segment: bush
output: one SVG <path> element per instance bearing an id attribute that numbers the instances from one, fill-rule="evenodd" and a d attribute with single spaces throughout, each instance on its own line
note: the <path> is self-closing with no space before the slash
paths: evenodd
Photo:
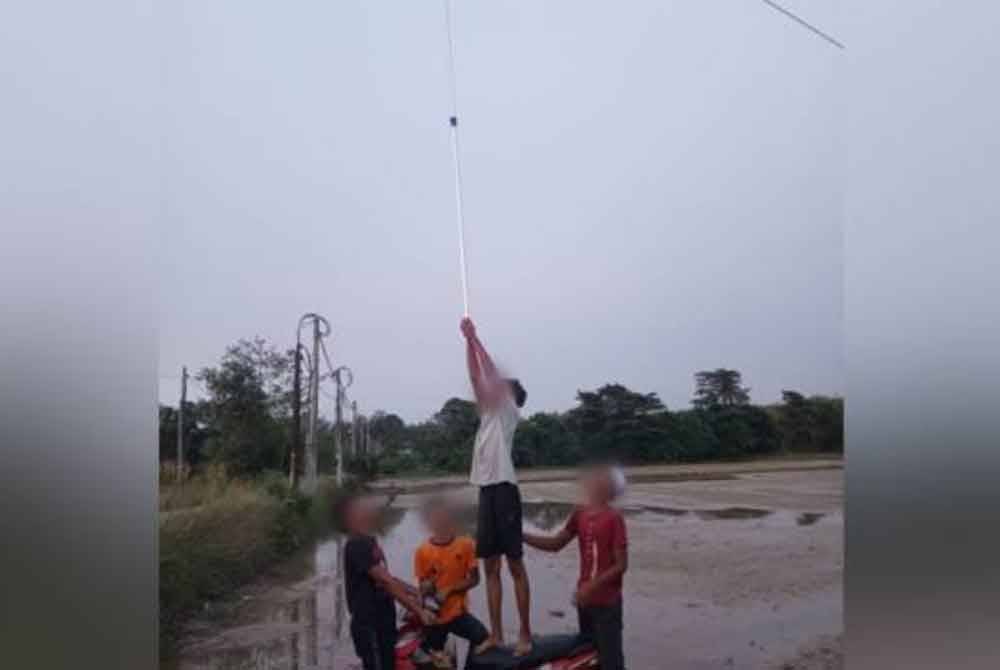
<path id="1" fill-rule="evenodd" d="M 290 494 L 291 488 L 288 475 L 280 471 L 270 470 L 265 470 L 255 477 L 254 482 L 270 495 L 279 498 L 284 498 Z"/>
<path id="2" fill-rule="evenodd" d="M 330 527 L 330 511 L 334 499 L 349 489 L 338 490 L 332 482 L 323 479 L 314 497 L 289 491 L 286 479 L 279 473 L 263 473 L 253 480 L 227 479 L 223 468 L 210 468 L 181 485 L 161 490 L 159 529 L 159 587 L 161 640 L 166 651 L 184 619 L 208 601 L 225 597 L 253 578 L 270 565 L 307 545 L 316 536 Z"/>
<path id="3" fill-rule="evenodd" d="M 171 632 L 182 616 L 201 605 L 203 601 L 223 596 L 254 576 L 258 571 L 278 556 L 280 547 L 273 539 L 276 529 L 282 521 L 281 502 L 261 491 L 245 487 L 232 487 L 227 495 L 202 505 L 161 513 L 159 528 L 160 558 L 160 580 L 159 584 L 161 631 Z"/>

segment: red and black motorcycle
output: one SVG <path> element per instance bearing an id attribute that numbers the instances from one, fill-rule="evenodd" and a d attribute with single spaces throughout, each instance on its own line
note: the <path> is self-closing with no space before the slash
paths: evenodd
<path id="1" fill-rule="evenodd" d="M 525 657 L 515 657 L 510 648 L 496 648 L 476 656 L 470 656 L 465 665 L 465 670 L 598 670 L 599 666 L 596 652 L 590 644 L 581 641 L 577 635 L 562 634 L 538 636 L 534 639 L 533 651 Z M 407 612 L 400 627 L 396 650 L 396 670 L 431 670 L 436 667 L 430 655 L 422 648 L 423 638 L 423 626 Z M 453 647 L 445 650 L 453 667 L 457 667 L 457 655 Z"/>

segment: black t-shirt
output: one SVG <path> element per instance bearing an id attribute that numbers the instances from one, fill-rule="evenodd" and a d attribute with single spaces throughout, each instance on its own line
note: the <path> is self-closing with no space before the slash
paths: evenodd
<path id="1" fill-rule="evenodd" d="M 386 566 L 385 558 L 381 548 L 372 536 L 355 535 L 348 540 L 345 547 L 345 581 L 347 602 L 353 623 L 364 626 L 383 627 L 395 626 L 396 612 L 392 596 L 386 591 L 370 576 L 369 571 L 376 565 Z"/>

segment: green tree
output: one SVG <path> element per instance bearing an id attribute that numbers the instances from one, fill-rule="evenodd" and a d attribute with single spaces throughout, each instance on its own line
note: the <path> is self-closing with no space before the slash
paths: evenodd
<path id="1" fill-rule="evenodd" d="M 468 469 L 471 465 L 474 440 L 478 428 L 479 418 L 476 403 L 454 397 L 446 401 L 441 410 L 435 414 L 432 423 L 437 427 L 438 431 L 431 431 L 432 439 L 428 446 L 437 467 L 447 470 L 458 471 Z"/>
<path id="2" fill-rule="evenodd" d="M 369 432 L 372 439 L 379 443 L 381 449 L 388 449 L 399 448 L 405 436 L 406 424 L 398 415 L 379 410 L 373 413 L 368 422 Z"/>
<path id="3" fill-rule="evenodd" d="M 778 424 L 781 436 L 782 448 L 788 451 L 802 451 L 814 448 L 815 415 L 813 406 L 801 393 L 790 390 L 782 390 L 782 396 L 783 404 L 778 407 Z"/>
<path id="4" fill-rule="evenodd" d="M 713 456 L 727 458 L 742 457 L 770 453 L 776 451 L 780 445 L 780 440 L 772 418 L 763 408 L 749 405 L 729 406 L 718 405 L 701 411 L 702 417 L 714 435 L 715 449 Z"/>
<path id="5" fill-rule="evenodd" d="M 813 396 L 808 398 L 796 391 L 784 390 L 782 394 L 783 403 L 775 408 L 783 449 L 790 451 L 810 451 L 837 452 L 843 450 L 843 399 L 820 396 Z"/>
<path id="6" fill-rule="evenodd" d="M 516 467 L 556 466 L 573 465 L 579 462 L 581 456 L 579 444 L 574 435 L 569 429 L 563 417 L 556 413 L 536 413 L 528 419 L 521 421 L 515 434 L 513 449 L 513 459 Z"/>
<path id="7" fill-rule="evenodd" d="M 694 410 L 671 412 L 666 426 L 668 447 L 664 454 L 665 460 L 690 461 L 708 460 L 716 456 L 719 451 L 719 441 L 703 412 Z"/>
<path id="8" fill-rule="evenodd" d="M 828 452 L 844 452 L 844 405 L 843 398 L 838 397 L 812 396 L 809 400 L 813 407 L 814 427 L 814 444 L 819 451 Z"/>
<path id="9" fill-rule="evenodd" d="M 208 437 L 206 444 L 206 455 L 213 460 L 224 464 L 234 472 L 243 474 L 259 472 L 266 469 L 284 469 L 287 436 L 285 421 L 289 414 L 288 374 L 291 368 L 291 354 L 279 352 L 260 337 L 249 340 L 241 340 L 227 349 L 218 367 L 202 369 L 196 377 L 205 383 L 209 398 Z"/>
<path id="10" fill-rule="evenodd" d="M 601 459 L 611 458 L 625 462 L 641 462 L 655 460 L 663 454 L 666 444 L 663 415 L 667 410 L 654 392 L 645 394 L 634 392 L 619 384 L 607 384 L 594 391 L 579 391 L 577 395 L 578 405 L 567 414 L 567 424 L 579 440 L 584 458 Z"/>
<path id="11" fill-rule="evenodd" d="M 701 409 L 717 406 L 732 406 L 747 405 L 750 401 L 749 393 L 750 389 L 742 386 L 742 377 L 739 371 L 721 368 L 710 371 L 700 371 L 695 374 L 696 389 L 693 401 L 694 406 Z"/>
<path id="12" fill-rule="evenodd" d="M 193 402 L 189 401 L 185 403 L 184 442 L 184 460 L 188 466 L 197 467 L 203 459 L 203 452 L 208 433 L 206 426 L 207 405 L 203 402 Z M 175 461 L 177 457 L 177 408 L 160 404 L 159 409 L 159 461 Z"/>

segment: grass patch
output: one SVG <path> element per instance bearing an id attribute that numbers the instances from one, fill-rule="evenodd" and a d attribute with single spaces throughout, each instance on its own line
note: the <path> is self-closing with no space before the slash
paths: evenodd
<path id="1" fill-rule="evenodd" d="M 330 527 L 330 511 L 339 490 L 328 480 L 323 480 L 316 494 L 309 497 L 290 491 L 283 475 L 265 474 L 253 480 L 229 479 L 221 469 L 210 468 L 182 483 L 161 486 L 159 529 L 159 601 L 161 646 L 167 654 L 172 648 L 183 623 L 206 603 L 224 598 L 271 566 L 311 542 Z"/>

